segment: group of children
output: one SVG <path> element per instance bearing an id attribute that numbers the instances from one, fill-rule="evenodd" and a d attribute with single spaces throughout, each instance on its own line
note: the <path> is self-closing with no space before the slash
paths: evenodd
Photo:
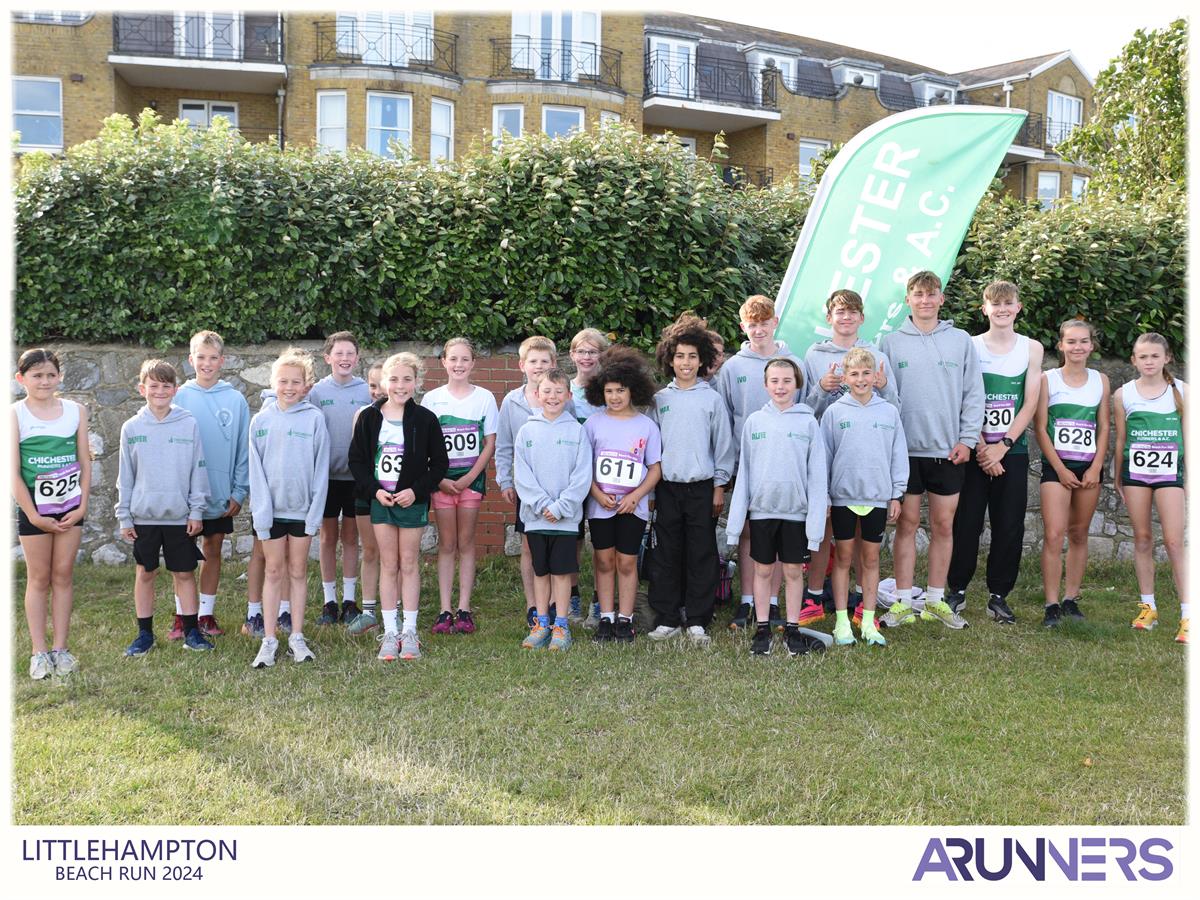
<path id="1" fill-rule="evenodd" d="M 425 373 L 419 356 L 399 352 L 358 379 L 359 346 L 351 332 L 331 334 L 322 351 L 332 373 L 316 384 L 311 356 L 291 348 L 274 361 L 260 411 L 252 417 L 243 394 L 219 378 L 225 353 L 220 335 L 203 330 L 189 344 L 194 377 L 180 387 L 174 367 L 158 359 L 143 363 L 137 389 L 147 404 L 121 427 L 117 517 L 137 564 L 134 593 L 138 632 L 125 654 L 141 657 L 154 646 L 154 591 L 160 560 L 172 574 L 177 616 L 168 637 L 197 652 L 213 649 L 222 545 L 249 496 L 254 536 L 243 634 L 261 640 L 253 667 L 274 666 L 281 632 L 294 662 L 315 659 L 304 635 L 308 555 L 318 531 L 324 603 L 318 624 L 343 624 L 354 636 L 377 631 L 380 661 L 419 658 L 420 537 L 432 511 L 438 530 L 439 611 L 432 632 L 472 634 L 476 525 L 493 456 L 500 493 L 517 508 L 528 633 L 521 646 L 562 652 L 573 646 L 572 622 L 593 628 L 595 641 L 632 642 L 640 554 L 649 524 L 655 549 L 649 565 L 650 639 L 709 643 L 720 564 L 717 523 L 729 499 L 725 539 L 739 550 L 742 593 L 730 627 L 753 630 L 751 652 L 769 654 L 776 631 L 790 656 L 857 642 L 886 645 L 881 630 L 925 618 L 961 630 L 986 511 L 991 520 L 986 611 L 998 624 L 1016 621 L 1006 599 L 1015 583 L 1024 535 L 1029 423 L 1042 453 L 1044 625 L 1079 617 L 1089 525 L 1098 500 L 1110 424 L 1109 382 L 1086 364 L 1097 348 L 1093 326 L 1072 318 L 1060 328 L 1061 367 L 1042 372 L 1043 347 L 1013 330 L 1021 305 L 1014 285 L 996 281 L 983 292 L 988 331 L 973 338 L 938 316 L 944 299 L 937 275 L 921 271 L 907 281 L 908 318 L 876 346 L 861 339 L 863 300 L 852 290 L 836 290 L 826 303 L 828 337 L 799 358 L 773 336 L 778 321 L 769 298 L 752 296 L 739 309 L 746 342 L 727 362 L 719 336 L 691 313 L 665 328 L 654 358 L 669 384 L 659 390 L 643 356 L 587 328 L 570 342 L 574 379 L 559 368 L 555 343 L 538 335 L 521 343 L 518 362 L 526 382 L 502 399 L 471 383 L 476 351 L 465 337 L 447 340 L 440 357 L 448 382 L 417 399 Z M 91 485 L 87 411 L 57 394 L 63 371 L 55 353 L 39 348 L 21 354 L 17 377 L 27 396 L 15 404 L 14 491 L 28 576 L 25 603 L 32 644 L 31 677 L 67 676 L 79 665 L 68 649 L 73 570 Z M 1178 641 L 1186 642 L 1188 616 L 1183 549 L 1183 383 L 1171 377 L 1168 342 L 1151 332 L 1136 339 L 1132 359 L 1139 376 L 1111 394 L 1116 435 L 1113 477 L 1133 526 L 1140 606 L 1132 627 L 1146 631 L 1157 624 L 1150 506 L 1156 507 L 1181 606 Z M 923 496 L 929 507 L 928 587 L 912 585 Z M 585 536 L 594 548 L 594 603 L 586 616 L 577 574 Z M 880 579 L 879 553 L 886 526 L 894 522 L 894 589 Z M 807 627 L 826 617 L 825 571 L 832 553 L 832 636 Z M 337 598 L 336 561 L 341 543 L 342 599 Z M 1065 589 L 1060 592 L 1063 538 L 1067 541 Z M 53 647 L 45 622 L 52 594 Z M 777 599 L 786 581 L 786 613 Z"/>

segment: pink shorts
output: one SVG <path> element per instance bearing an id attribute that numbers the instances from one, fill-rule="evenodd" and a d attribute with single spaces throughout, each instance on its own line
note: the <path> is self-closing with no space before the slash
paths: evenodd
<path id="1" fill-rule="evenodd" d="M 478 509 L 481 505 L 484 496 L 480 492 L 470 489 L 466 489 L 456 496 L 439 490 L 433 493 L 431 497 L 431 506 L 433 510 L 463 508 Z"/>

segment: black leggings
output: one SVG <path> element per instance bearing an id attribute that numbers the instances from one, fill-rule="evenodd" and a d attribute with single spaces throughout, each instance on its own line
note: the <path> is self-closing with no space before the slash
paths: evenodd
<path id="1" fill-rule="evenodd" d="M 951 591 L 964 591 L 976 572 L 980 540 L 986 511 L 990 520 L 991 538 L 986 567 L 986 579 L 988 592 L 1007 597 L 1015 585 L 1022 551 L 1027 500 L 1028 454 L 1008 454 L 1003 458 L 1004 475 L 994 478 L 987 476 L 979 466 L 972 451 L 971 459 L 963 465 L 965 477 L 953 525 L 953 546 L 946 587 Z"/>

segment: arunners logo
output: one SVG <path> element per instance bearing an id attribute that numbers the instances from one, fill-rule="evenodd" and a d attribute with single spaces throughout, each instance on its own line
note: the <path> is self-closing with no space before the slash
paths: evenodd
<path id="1" fill-rule="evenodd" d="M 979 837 L 972 840 L 961 838 L 930 838 L 912 880 L 920 881 L 927 876 L 940 875 L 951 881 L 974 881 L 977 876 L 988 882 L 1006 879 L 1014 871 L 1014 861 L 1038 882 L 1046 881 L 1048 876 L 1069 881 L 1105 881 L 1109 877 L 1104 867 L 1114 863 L 1125 881 L 1164 881 L 1174 873 L 1171 858 L 1154 851 L 1169 851 L 1175 848 L 1166 838 L 1150 838 L 1138 844 L 1123 837 L 1094 837 L 1072 838 L 1057 844 L 1045 838 L 1037 838 L 1032 847 L 1012 838 L 1003 838 L 998 849 L 996 840 Z M 1104 848 L 1111 848 L 1114 852 L 1107 854 Z M 1082 867 L 1100 867 L 1088 871 Z"/>
<path id="2" fill-rule="evenodd" d="M 292 429 L 289 429 L 286 436 L 304 439 L 312 438 L 313 434 Z"/>
<path id="3" fill-rule="evenodd" d="M 148 443 L 148 437 L 144 435 L 135 435 L 128 438 L 127 443 L 130 447 L 131 446 L 137 443 Z"/>

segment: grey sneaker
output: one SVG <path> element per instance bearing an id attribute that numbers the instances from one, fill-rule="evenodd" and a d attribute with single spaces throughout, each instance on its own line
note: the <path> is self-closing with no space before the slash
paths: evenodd
<path id="1" fill-rule="evenodd" d="M 66 649 L 53 651 L 54 663 L 54 674 L 59 677 L 66 677 L 78 670 L 79 666 L 77 658 Z"/>
<path id="2" fill-rule="evenodd" d="M 888 610 L 886 614 L 879 619 L 880 623 L 886 627 L 892 628 L 916 622 L 916 614 L 912 607 L 901 601 L 895 601 Z"/>
<path id="3" fill-rule="evenodd" d="M 582 600 L 579 594 L 573 594 L 570 598 L 570 604 L 568 618 L 569 623 L 578 623 L 583 621 L 584 617 L 582 610 Z"/>
<path id="4" fill-rule="evenodd" d="M 920 618 L 924 621 L 939 621 L 950 629 L 958 630 L 968 627 L 969 623 L 957 613 L 943 600 L 934 600 L 926 599 Z"/>
<path id="5" fill-rule="evenodd" d="M 400 653 L 400 658 L 405 660 L 422 658 L 421 645 L 415 631 L 406 631 L 401 634 Z"/>
<path id="6" fill-rule="evenodd" d="M 54 659 L 49 652 L 41 652 L 31 656 L 29 675 L 34 680 L 42 680 L 52 675 L 55 670 L 55 663 Z"/>
<path id="7" fill-rule="evenodd" d="M 289 636 L 288 643 L 288 653 L 296 663 L 301 663 L 315 660 L 315 655 L 308 646 L 303 633 L 294 633 Z"/>
<path id="8" fill-rule="evenodd" d="M 380 643 L 380 649 L 377 655 L 378 660 L 389 662 L 396 660 L 399 654 L 399 643 L 400 637 L 398 632 L 386 632 L 383 634 L 379 635 L 377 639 Z"/>
<path id="9" fill-rule="evenodd" d="M 266 667 L 273 667 L 275 663 L 275 658 L 278 645 L 278 640 L 274 638 L 264 637 L 262 641 L 258 652 L 252 663 L 252 667 L 258 669 Z"/>
<path id="10" fill-rule="evenodd" d="M 361 612 L 350 621 L 347 630 L 350 635 L 356 636 L 364 634 L 377 628 L 378 626 L 378 621 L 373 611 L 368 609 Z"/>
<path id="11" fill-rule="evenodd" d="M 655 641 L 664 641 L 677 636 L 681 633 L 681 628 L 676 626 L 668 626 L 664 624 L 658 626 L 648 633 L 648 639 Z"/>
<path id="12" fill-rule="evenodd" d="M 600 619 L 600 607 L 598 601 L 592 603 L 590 609 L 589 614 L 583 622 L 584 629 L 590 629 L 594 630 L 598 627 Z"/>
<path id="13" fill-rule="evenodd" d="M 696 646 L 708 647 L 711 643 L 711 637 L 702 626 L 694 625 L 686 629 L 685 636 L 688 642 Z"/>

